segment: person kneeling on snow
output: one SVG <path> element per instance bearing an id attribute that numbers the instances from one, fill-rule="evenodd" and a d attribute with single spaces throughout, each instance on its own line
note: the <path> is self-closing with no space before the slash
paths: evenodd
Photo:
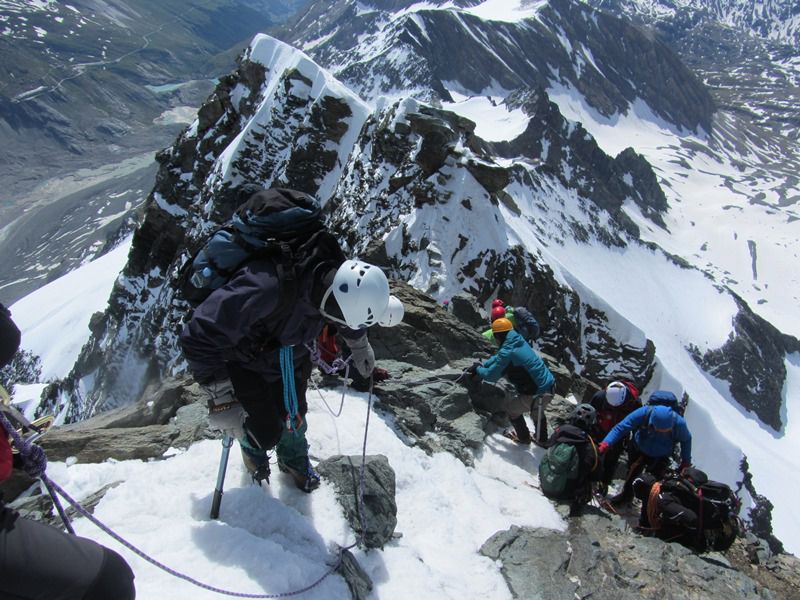
<path id="1" fill-rule="evenodd" d="M 504 408 L 514 428 L 514 432 L 508 432 L 508 437 L 521 444 L 529 444 L 533 441 L 524 417 L 525 412 L 529 412 L 535 425 L 536 442 L 540 445 L 545 445 L 548 436 L 547 423 L 544 408 L 551 399 L 555 379 L 543 361 L 519 333 L 514 330 L 511 322 L 505 318 L 499 318 L 492 323 L 492 330 L 499 347 L 498 351 L 482 365 L 476 363 L 467 370 L 474 378 L 480 378 L 490 382 L 495 382 L 503 376 L 514 386 L 515 392 L 507 397 Z"/>
<path id="2" fill-rule="evenodd" d="M 676 443 L 680 444 L 681 454 L 680 471 L 691 465 L 691 453 L 692 437 L 684 418 L 669 405 L 648 405 L 633 411 L 610 431 L 599 445 L 599 450 L 602 455 L 633 431 L 633 443 L 629 451 L 631 463 L 623 489 L 618 495 L 610 500 L 615 503 L 630 501 L 633 496 L 632 481 L 643 470 L 653 474 L 657 479 L 661 479 L 670 466 L 673 450 Z M 656 391 L 651 396 L 669 395 L 675 398 L 672 392 Z"/>

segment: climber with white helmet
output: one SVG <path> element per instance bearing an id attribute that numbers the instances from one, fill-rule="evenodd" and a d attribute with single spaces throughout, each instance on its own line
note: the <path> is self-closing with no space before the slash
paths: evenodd
<path id="1" fill-rule="evenodd" d="M 223 286 L 213 291 L 195 310 L 180 336 L 180 343 L 189 366 L 198 382 L 209 392 L 210 423 L 214 427 L 239 440 L 245 465 L 256 480 L 269 482 L 269 463 L 267 451 L 275 448 L 279 468 L 293 477 L 298 488 L 309 493 L 319 485 L 319 478 L 308 458 L 306 389 L 312 368 L 310 350 L 326 324 L 336 324 L 336 329 L 351 351 L 352 367 L 365 378 L 371 378 L 375 364 L 375 356 L 367 337 L 367 328 L 385 320 L 394 324 L 402 319 L 402 303 L 390 302 L 388 280 L 379 267 L 359 260 L 346 260 L 338 248 L 338 257 L 298 270 L 290 302 L 280 296 L 290 286 L 283 286 L 274 259 L 267 257 L 257 257 L 244 263 Z"/>
<path id="2" fill-rule="evenodd" d="M 602 439 L 619 423 L 629 414 L 642 406 L 639 397 L 640 393 L 635 384 L 625 377 L 619 377 L 618 379 L 609 383 L 606 388 L 595 392 L 590 401 L 591 406 L 595 408 L 597 415 L 595 430 L 593 434 L 596 439 Z M 606 492 L 613 479 L 623 450 L 628 447 L 630 435 L 623 442 L 615 445 L 606 452 L 603 463 L 603 471 L 601 477 L 601 490 Z"/>

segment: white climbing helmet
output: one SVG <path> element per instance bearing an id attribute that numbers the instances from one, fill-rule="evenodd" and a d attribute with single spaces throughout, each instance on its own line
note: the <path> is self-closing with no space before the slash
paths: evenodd
<path id="1" fill-rule="evenodd" d="M 323 297 L 320 310 L 323 315 L 332 321 L 343 324 L 352 329 L 359 329 L 375 325 L 386 311 L 389 301 L 389 285 L 386 277 L 379 267 L 357 260 L 346 260 L 338 269 L 334 277 L 333 282 Z M 343 321 L 325 312 L 324 307 L 332 292 L 344 319 Z"/>
<path id="2" fill-rule="evenodd" d="M 386 310 L 379 322 L 379 325 L 386 327 L 392 327 L 402 322 L 404 315 L 404 304 L 395 296 L 390 294 L 388 305 Z"/>
<path id="3" fill-rule="evenodd" d="M 620 406 L 624 403 L 627 391 L 627 386 L 623 383 L 618 381 L 614 381 L 607 386 L 606 391 L 606 399 L 609 405 L 616 407 Z"/>

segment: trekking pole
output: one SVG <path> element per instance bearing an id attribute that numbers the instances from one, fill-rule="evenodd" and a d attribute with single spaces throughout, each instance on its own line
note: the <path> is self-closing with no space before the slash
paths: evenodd
<path id="1" fill-rule="evenodd" d="M 538 413 L 536 429 L 536 436 L 541 440 L 543 435 L 545 441 L 548 437 L 546 431 L 542 432 L 542 419 L 544 408 L 543 409 L 544 402 L 543 398 L 539 396 L 538 409 Z"/>
<path id="2" fill-rule="evenodd" d="M 226 472 L 230 449 L 233 443 L 233 437 L 229 435 L 224 435 L 222 442 L 222 451 L 220 459 L 217 481 L 213 497 L 210 515 L 210 519 L 218 519 L 220 508 L 223 492 L 223 488 Z"/>

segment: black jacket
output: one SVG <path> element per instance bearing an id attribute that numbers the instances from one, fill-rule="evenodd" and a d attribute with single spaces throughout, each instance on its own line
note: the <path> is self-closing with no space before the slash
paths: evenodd
<path id="1" fill-rule="evenodd" d="M 227 363 L 234 362 L 246 369 L 258 373 L 267 381 L 281 380 L 279 353 L 280 346 L 292 346 L 296 368 L 309 360 L 309 353 L 305 345 L 313 342 L 319 335 L 326 321 L 318 309 L 321 298 L 336 269 L 327 266 L 299 275 L 295 297 L 282 302 L 279 294 L 286 292 L 279 279 L 274 261 L 267 259 L 256 259 L 247 263 L 223 286 L 215 291 L 196 308 L 190 320 L 185 326 L 179 339 L 184 355 L 195 378 L 201 383 L 228 378 Z M 366 330 L 355 331 L 339 326 L 339 331 L 346 340 L 358 339 L 366 334 Z"/>

